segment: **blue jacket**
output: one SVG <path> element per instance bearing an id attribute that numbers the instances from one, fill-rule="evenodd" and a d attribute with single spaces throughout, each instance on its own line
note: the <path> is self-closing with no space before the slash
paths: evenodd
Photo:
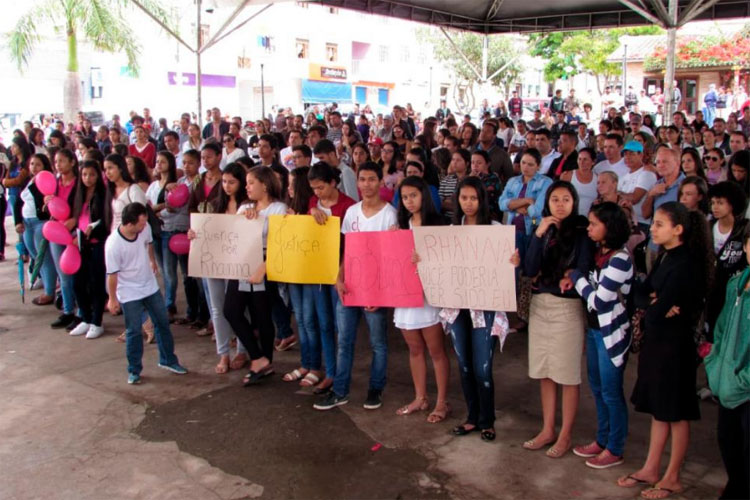
<path id="1" fill-rule="evenodd" d="M 529 198 L 533 198 L 537 201 L 532 205 L 528 207 L 528 214 L 524 217 L 526 232 L 527 235 L 531 234 L 533 225 L 541 220 L 547 190 L 552 183 L 552 179 L 544 175 L 537 173 L 528 183 L 527 189 L 524 197 Z M 513 218 L 517 215 L 515 211 L 509 210 L 508 206 L 509 202 L 519 197 L 519 195 L 523 187 L 523 176 L 519 175 L 509 179 L 498 202 L 500 209 L 508 214 L 508 223 L 512 222 Z"/>

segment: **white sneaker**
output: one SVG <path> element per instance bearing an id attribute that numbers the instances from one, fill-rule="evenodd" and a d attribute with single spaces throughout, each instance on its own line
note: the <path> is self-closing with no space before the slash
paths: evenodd
<path id="1" fill-rule="evenodd" d="M 86 334 L 88 331 L 90 326 L 88 323 L 82 322 L 81 321 L 74 329 L 70 331 L 70 335 L 73 336 L 78 336 Z"/>
<path id="2" fill-rule="evenodd" d="M 105 329 L 101 326 L 97 326 L 93 324 L 91 324 L 86 335 L 87 340 L 88 339 L 95 339 L 99 337 L 103 334 L 104 330 Z"/>

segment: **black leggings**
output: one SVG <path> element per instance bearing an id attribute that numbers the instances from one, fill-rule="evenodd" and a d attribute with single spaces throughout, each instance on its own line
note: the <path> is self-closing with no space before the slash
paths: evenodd
<path id="1" fill-rule="evenodd" d="M 7 200 L 4 192 L 0 197 L 0 216 L 2 217 L 0 220 L 3 223 L 0 223 L 0 255 L 4 255 L 6 242 L 6 238 L 5 221 L 7 206 Z"/>
<path id="2" fill-rule="evenodd" d="M 265 357 L 271 362 L 273 357 L 275 332 L 271 316 L 271 305 L 266 291 L 259 291 L 247 292 L 239 290 L 239 282 L 235 280 L 228 280 L 223 313 L 236 335 L 247 350 L 249 355 L 252 360 Z M 249 309 L 252 326 L 245 315 L 245 309 Z M 257 338 L 252 327 L 258 328 L 259 334 Z"/>
<path id="3" fill-rule="evenodd" d="M 81 266 L 74 276 L 74 292 L 80 311 L 82 322 L 102 327 L 102 318 L 106 297 L 106 269 L 104 251 L 104 241 L 94 244 L 84 244 L 81 253 Z"/>

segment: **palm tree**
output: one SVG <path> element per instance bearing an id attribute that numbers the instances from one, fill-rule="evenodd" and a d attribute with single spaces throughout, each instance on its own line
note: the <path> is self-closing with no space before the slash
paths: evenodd
<path id="1" fill-rule="evenodd" d="M 78 42 L 80 37 L 89 42 L 99 51 L 116 52 L 124 51 L 127 57 L 129 70 L 137 76 L 138 70 L 137 59 L 140 53 L 140 47 L 133 31 L 123 17 L 123 11 L 129 0 L 44 0 L 34 3 L 31 9 L 18 20 L 13 30 L 6 35 L 11 57 L 16 63 L 20 71 L 26 66 L 36 44 L 42 40 L 40 25 L 45 30 L 48 24 L 52 24 L 57 32 L 65 32 L 68 52 L 67 73 L 64 88 L 64 114 L 66 122 L 73 121 L 75 115 L 81 108 L 81 94 L 79 84 Z M 161 8 L 153 0 L 142 0 L 141 3 L 156 17 L 168 25 L 172 25 L 166 11 Z"/>

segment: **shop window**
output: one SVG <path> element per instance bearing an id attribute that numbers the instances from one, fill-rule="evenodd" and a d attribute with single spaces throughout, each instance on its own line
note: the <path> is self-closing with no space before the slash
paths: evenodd
<path id="1" fill-rule="evenodd" d="M 337 44 L 327 43 L 326 46 L 326 60 L 330 62 L 336 62 L 338 59 L 338 48 Z"/>
<path id="2" fill-rule="evenodd" d="M 300 39 L 296 39 L 295 51 L 298 59 L 307 59 L 309 56 L 309 40 Z"/>

